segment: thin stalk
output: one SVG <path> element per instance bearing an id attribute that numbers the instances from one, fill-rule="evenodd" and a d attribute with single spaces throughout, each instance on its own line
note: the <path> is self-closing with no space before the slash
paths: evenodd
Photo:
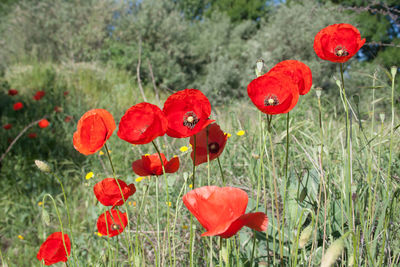
<path id="1" fill-rule="evenodd" d="M 210 185 L 210 164 L 209 145 L 209 126 L 207 126 L 206 132 L 207 150 L 207 181 L 209 187 Z M 212 267 L 213 265 L 213 243 L 212 236 L 210 236 L 209 239 L 209 266 Z M 218 156 L 218 161 L 220 168 L 222 179 L 224 183 L 224 178 L 220 163 L 219 162 L 219 158 Z M 224 184 L 225 186 L 225 183 Z"/>
<path id="2" fill-rule="evenodd" d="M 394 101 L 394 93 L 395 79 L 395 75 L 392 75 L 392 85 L 391 104 L 391 109 L 392 113 L 391 126 L 390 139 L 389 158 L 389 163 L 387 176 L 390 181 L 391 179 L 391 171 L 392 159 L 393 141 L 394 123 L 395 114 Z"/>
<path id="3" fill-rule="evenodd" d="M 193 265 L 193 241 L 194 235 L 193 230 L 193 216 L 191 213 L 190 218 L 190 237 L 189 244 L 190 262 L 190 266 L 192 267 Z M 195 189 L 195 178 L 196 164 L 195 166 L 196 158 L 196 135 L 193 135 L 194 144 L 193 145 L 193 164 L 192 183 L 192 189 Z"/>
<path id="4" fill-rule="evenodd" d="M 227 185 L 226 184 L 226 182 L 223 171 L 220 161 L 219 157 L 217 157 L 217 161 L 219 166 L 220 171 L 222 180 L 223 182 L 223 186 Z"/>

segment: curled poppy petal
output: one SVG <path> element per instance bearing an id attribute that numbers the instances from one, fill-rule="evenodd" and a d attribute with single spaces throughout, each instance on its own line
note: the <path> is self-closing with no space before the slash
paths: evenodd
<path id="1" fill-rule="evenodd" d="M 355 27 L 349 24 L 341 23 L 343 24 L 334 24 L 327 27 L 318 32 L 314 40 L 314 49 L 318 57 L 324 60 L 339 63 L 343 63 L 347 61 L 356 54 L 359 50 L 365 43 L 365 39 L 361 39 L 360 31 Z"/>
<path id="2" fill-rule="evenodd" d="M 273 67 L 269 72 L 270 73 L 276 72 L 280 72 L 289 77 L 292 78 L 293 82 L 298 85 L 299 93 L 301 95 L 305 95 L 310 91 L 312 84 L 312 73 L 310 68 L 305 64 L 299 61 L 295 60 L 286 60 L 281 62 L 280 62 Z"/>
<path id="3" fill-rule="evenodd" d="M 209 119 L 211 112 L 211 106 L 208 99 L 200 90 L 194 89 L 185 89 L 170 95 L 164 104 L 163 110 L 168 120 L 168 126 L 167 135 L 177 138 L 181 138 L 190 137 L 198 132 L 214 121 Z"/>
<path id="4" fill-rule="evenodd" d="M 99 202 L 105 206 L 119 206 L 123 204 L 123 200 L 121 194 L 122 190 L 125 201 L 132 195 L 136 192 L 136 188 L 135 188 L 134 184 L 127 185 L 124 181 L 118 179 L 119 186 L 114 178 L 106 178 L 101 181 L 95 184 L 94 188 L 93 186 L 94 193 Z M 121 187 L 121 192 L 120 190 Z"/>
<path id="5" fill-rule="evenodd" d="M 48 120 L 44 119 L 43 119 L 39 121 L 38 125 L 40 128 L 44 128 L 48 127 L 50 123 L 49 122 Z"/>
<path id="6" fill-rule="evenodd" d="M 17 95 L 18 94 L 18 90 L 14 89 L 10 89 L 8 92 L 9 95 L 12 96 Z"/>
<path id="7" fill-rule="evenodd" d="M 162 136 L 166 133 L 167 129 L 168 122 L 164 114 L 161 109 L 157 106 L 149 103 L 144 102 L 133 106 L 127 110 L 121 119 L 119 125 L 119 129 L 117 134 L 121 139 L 126 141 L 132 144 L 146 144 L 152 141 L 157 137 Z"/>
<path id="8" fill-rule="evenodd" d="M 225 133 L 221 130 L 219 124 L 213 123 L 196 134 L 196 144 L 194 144 L 194 138 L 192 135 L 190 138 L 190 143 L 194 149 L 191 153 L 191 157 L 193 161 L 194 155 L 194 151 L 196 151 L 195 162 L 196 166 L 202 163 L 207 162 L 207 151 L 208 151 L 210 161 L 217 158 L 223 151 L 227 141 L 228 137 Z M 208 132 L 208 137 L 206 136 Z"/>
<path id="9" fill-rule="evenodd" d="M 44 243 L 40 246 L 40 248 L 36 258 L 40 261 L 44 260 L 45 265 L 51 265 L 58 262 L 66 262 L 71 251 L 71 245 L 69 237 L 67 234 L 62 235 L 62 232 L 56 232 L 47 237 Z M 65 246 L 63 245 L 65 241 Z"/>
<path id="10" fill-rule="evenodd" d="M 14 104 L 13 107 L 14 110 L 17 111 L 23 108 L 23 104 L 20 102 L 18 102 Z"/>
<path id="11" fill-rule="evenodd" d="M 99 233 L 105 236 L 112 237 L 118 235 L 123 232 L 128 222 L 126 213 L 123 213 L 117 210 L 113 209 L 112 209 L 100 215 L 97 221 L 97 228 Z"/>
<path id="12" fill-rule="evenodd" d="M 297 103 L 299 95 L 298 85 L 294 83 L 292 79 L 283 73 L 279 72 L 275 72 L 271 73 L 269 72 L 250 82 L 247 88 L 248 95 L 255 106 L 262 112 L 270 115 L 274 115 L 289 112 Z"/>
<path id="13" fill-rule="evenodd" d="M 191 191 L 183 196 L 183 202 L 188 209 L 197 219 L 206 230 L 201 236 L 213 236 L 218 235 L 224 238 L 228 238 L 235 234 L 244 226 L 248 226 L 256 230 L 260 230 L 265 231 L 267 226 L 268 220 L 267 216 L 263 212 L 245 214 L 248 201 L 247 193 L 240 189 L 231 187 L 204 186 Z"/>
<path id="14" fill-rule="evenodd" d="M 85 113 L 78 122 L 77 129 L 73 136 L 73 143 L 76 150 L 85 155 L 89 155 L 95 153 L 103 147 L 105 143 L 111 136 L 116 127 L 114 120 L 112 116 L 107 110 L 101 109 L 94 109 Z"/>
<path id="15" fill-rule="evenodd" d="M 37 91 L 35 95 L 33 96 L 34 100 L 38 101 L 39 100 L 44 97 L 45 93 L 44 91 Z"/>
<path id="16" fill-rule="evenodd" d="M 142 159 L 134 161 L 132 164 L 132 168 L 135 173 L 140 176 L 159 175 L 163 175 L 162 165 L 158 153 L 154 153 L 156 154 L 142 156 Z M 161 157 L 166 173 L 171 173 L 176 172 L 179 168 L 179 157 L 173 157 L 169 162 L 163 153 L 160 153 Z"/>

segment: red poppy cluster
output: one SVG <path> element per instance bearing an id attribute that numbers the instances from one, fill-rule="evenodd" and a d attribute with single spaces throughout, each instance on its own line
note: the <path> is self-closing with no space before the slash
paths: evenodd
<path id="1" fill-rule="evenodd" d="M 69 236 L 66 234 L 63 235 L 62 232 L 56 232 L 47 237 L 47 238 L 41 246 L 37 255 L 38 260 L 44 262 L 45 265 L 51 265 L 60 262 L 66 262 L 71 251 L 71 244 Z"/>

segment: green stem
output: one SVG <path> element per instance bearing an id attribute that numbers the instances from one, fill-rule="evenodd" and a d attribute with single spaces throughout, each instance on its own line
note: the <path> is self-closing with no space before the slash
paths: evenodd
<path id="1" fill-rule="evenodd" d="M 394 91 L 395 79 L 395 75 L 393 75 L 392 78 L 392 84 L 391 103 L 392 115 L 391 126 L 390 139 L 389 158 L 389 163 L 387 176 L 390 181 L 391 179 L 391 171 L 392 159 L 393 141 L 394 123 L 395 114 L 394 101 Z"/>
<path id="2" fill-rule="evenodd" d="M 225 187 L 226 183 L 222 167 L 220 161 L 219 157 L 217 157 L 217 161 L 219 166 L 220 171 L 223 183 L 223 187 L 224 185 Z"/>
<path id="3" fill-rule="evenodd" d="M 194 266 L 193 265 L 193 241 L 194 235 L 193 230 L 193 216 L 191 213 L 190 218 L 190 235 L 189 244 L 190 262 L 190 267 Z M 193 135 L 193 141 L 194 139 L 193 148 L 193 164 L 192 183 L 192 189 L 195 189 L 195 178 L 196 164 L 195 166 L 196 158 L 196 135 Z"/>

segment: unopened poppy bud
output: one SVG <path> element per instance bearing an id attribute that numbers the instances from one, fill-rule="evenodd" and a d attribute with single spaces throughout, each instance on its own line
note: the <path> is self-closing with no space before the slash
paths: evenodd
<path id="1" fill-rule="evenodd" d="M 321 261 L 321 267 L 329 267 L 333 265 L 341 254 L 343 250 L 345 245 L 343 240 L 341 237 L 333 242 L 324 255 Z"/>
<path id="2" fill-rule="evenodd" d="M 311 224 L 305 228 L 301 233 L 299 240 L 299 247 L 300 249 L 305 247 L 305 246 L 309 240 L 312 234 L 312 231 L 313 229 Z"/>
<path id="3" fill-rule="evenodd" d="M 394 79 L 396 75 L 397 71 L 397 66 L 392 66 L 391 69 L 392 79 Z"/>
<path id="4" fill-rule="evenodd" d="M 35 165 L 36 163 L 37 168 L 43 172 L 49 172 L 47 173 L 51 172 L 51 168 L 50 167 L 46 162 L 38 160 L 35 160 Z"/>
<path id="5" fill-rule="evenodd" d="M 320 87 L 316 87 L 315 90 L 316 94 L 319 100 L 320 96 L 321 98 L 322 88 Z"/>
<path id="6" fill-rule="evenodd" d="M 379 114 L 381 122 L 383 123 L 385 119 L 385 114 L 384 113 L 380 113 L 380 116 Z"/>
<path id="7" fill-rule="evenodd" d="M 262 74 L 262 70 L 264 66 L 264 60 L 260 59 L 258 61 L 257 59 L 256 68 L 256 73 L 257 77 L 261 76 Z"/>

